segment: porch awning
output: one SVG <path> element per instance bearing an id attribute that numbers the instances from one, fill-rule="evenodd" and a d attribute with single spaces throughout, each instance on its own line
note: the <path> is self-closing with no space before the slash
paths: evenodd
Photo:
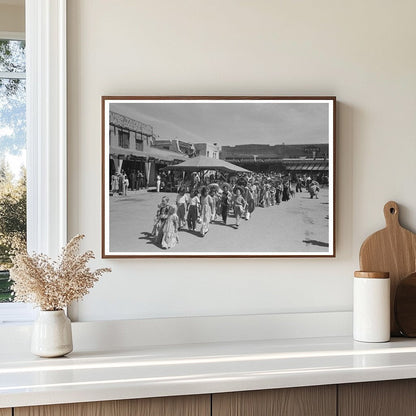
<path id="1" fill-rule="evenodd" d="M 203 171 L 215 170 L 219 171 L 230 172 L 250 172 L 250 171 L 221 159 L 216 159 L 203 156 L 197 156 L 189 159 L 181 163 L 174 165 L 167 166 L 164 170 L 173 170 L 194 172 Z"/>

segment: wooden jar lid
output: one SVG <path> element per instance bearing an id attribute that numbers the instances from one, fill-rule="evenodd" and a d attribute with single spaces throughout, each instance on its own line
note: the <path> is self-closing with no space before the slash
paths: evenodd
<path id="1" fill-rule="evenodd" d="M 365 271 L 355 271 L 354 273 L 354 277 L 361 278 L 382 278 L 384 279 L 389 278 L 389 272 L 385 272 L 373 271 L 369 272 Z"/>

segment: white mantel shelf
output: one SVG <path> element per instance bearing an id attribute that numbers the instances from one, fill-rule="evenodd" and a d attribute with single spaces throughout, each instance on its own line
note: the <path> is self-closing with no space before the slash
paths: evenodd
<path id="1" fill-rule="evenodd" d="M 395 338 L 389 343 L 369 344 L 355 342 L 349 337 L 329 337 L 323 338 L 221 342 L 178 345 L 151 346 L 114 350 L 77 351 L 64 358 L 52 359 L 37 358 L 28 353 L 0 353 L 0 407 L 14 407 L 35 405 L 179 395 L 184 395 L 345 383 L 410 378 L 416 377 L 416 339 Z"/>

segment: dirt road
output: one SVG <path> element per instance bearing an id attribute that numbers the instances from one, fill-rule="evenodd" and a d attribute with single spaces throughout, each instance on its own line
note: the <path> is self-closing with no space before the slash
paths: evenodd
<path id="1" fill-rule="evenodd" d="M 328 217 L 329 213 L 328 196 L 328 189 L 324 188 L 319 194 L 319 199 L 311 199 L 308 192 L 296 193 L 295 198 L 281 204 L 267 208 L 256 208 L 249 221 L 242 220 L 238 229 L 234 228 L 235 218 L 230 217 L 226 226 L 219 219 L 210 225 L 210 230 L 204 238 L 195 233 L 187 230 L 179 231 L 179 245 L 167 251 L 155 246 L 149 236 L 152 228 L 157 206 L 164 195 L 169 196 L 171 204 L 175 202 L 176 194 L 172 193 L 160 193 L 141 191 L 134 191 L 125 196 L 116 196 L 110 197 L 110 251 L 115 252 L 138 253 L 153 253 L 157 254 L 166 253 L 178 254 L 183 252 L 202 253 L 225 253 L 274 252 L 278 253 L 289 252 L 293 253 L 308 252 L 328 252 L 329 238 Z"/>

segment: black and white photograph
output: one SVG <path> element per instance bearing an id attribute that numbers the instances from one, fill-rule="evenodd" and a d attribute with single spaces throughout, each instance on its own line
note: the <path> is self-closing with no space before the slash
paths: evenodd
<path id="1" fill-rule="evenodd" d="M 334 231 L 335 155 L 335 97 L 102 97 L 102 170 L 102 184 L 103 257 L 335 257 Z"/>

